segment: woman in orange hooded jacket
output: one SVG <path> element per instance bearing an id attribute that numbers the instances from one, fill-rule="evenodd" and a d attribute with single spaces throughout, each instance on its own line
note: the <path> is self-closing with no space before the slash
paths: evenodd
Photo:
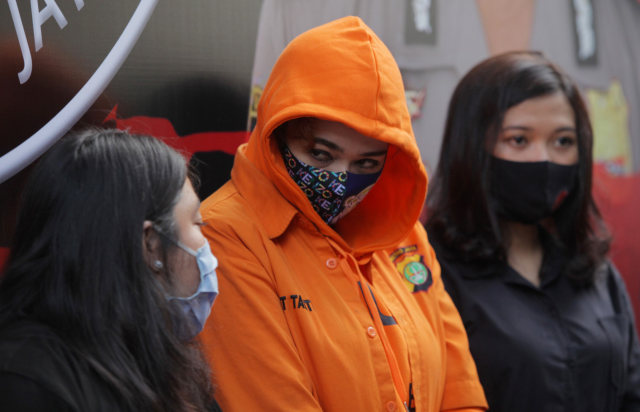
<path id="1" fill-rule="evenodd" d="M 417 221 L 426 194 L 427 178 L 412 131 L 400 73 L 388 49 L 358 17 L 346 17 L 305 32 L 292 41 L 277 60 L 259 102 L 257 123 L 248 143 L 238 149 L 229 182 L 202 203 L 201 212 L 207 225 L 203 231 L 219 257 L 220 294 L 212 318 L 201 335 L 204 348 L 216 370 L 216 396 L 224 411 L 267 411 L 485 410 L 486 403 L 460 318 L 441 282 L 439 265 L 422 227 Z"/>

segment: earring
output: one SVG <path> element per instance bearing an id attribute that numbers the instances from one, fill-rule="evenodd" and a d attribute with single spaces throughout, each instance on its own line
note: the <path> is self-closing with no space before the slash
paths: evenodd
<path id="1" fill-rule="evenodd" d="M 159 270 L 163 268 L 163 263 L 159 260 L 155 260 L 153 263 L 154 267 Z"/>

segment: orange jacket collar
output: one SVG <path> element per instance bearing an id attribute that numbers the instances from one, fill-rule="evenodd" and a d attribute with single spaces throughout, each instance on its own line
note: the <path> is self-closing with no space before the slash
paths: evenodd
<path id="1" fill-rule="evenodd" d="M 240 146 L 235 156 L 233 168 L 231 172 L 231 176 L 241 195 L 254 205 L 261 205 L 254 211 L 266 229 L 270 239 L 276 238 L 283 234 L 288 227 L 297 212 L 295 208 L 280 195 L 275 187 L 247 158 L 245 154 L 246 144 Z"/>

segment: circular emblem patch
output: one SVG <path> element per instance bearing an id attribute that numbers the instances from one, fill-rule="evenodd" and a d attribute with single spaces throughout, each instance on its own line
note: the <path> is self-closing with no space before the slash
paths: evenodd
<path id="1" fill-rule="evenodd" d="M 426 282 L 428 277 L 428 273 L 426 267 L 420 262 L 415 262 L 415 261 L 407 264 L 404 269 L 404 275 L 407 280 L 411 283 L 415 285 L 420 285 Z"/>

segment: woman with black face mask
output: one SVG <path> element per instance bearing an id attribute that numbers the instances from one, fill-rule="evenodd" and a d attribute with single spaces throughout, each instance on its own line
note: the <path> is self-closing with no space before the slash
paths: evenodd
<path id="1" fill-rule="evenodd" d="M 516 52 L 492 57 L 475 66 L 459 83 L 450 103 L 439 164 L 429 192 L 427 229 L 441 266 L 444 283 L 461 314 L 491 411 L 597 411 L 640 410 L 640 349 L 628 295 L 620 275 L 606 257 L 610 241 L 591 194 L 593 136 L 587 111 L 575 84 L 558 68 L 538 53 Z"/>

